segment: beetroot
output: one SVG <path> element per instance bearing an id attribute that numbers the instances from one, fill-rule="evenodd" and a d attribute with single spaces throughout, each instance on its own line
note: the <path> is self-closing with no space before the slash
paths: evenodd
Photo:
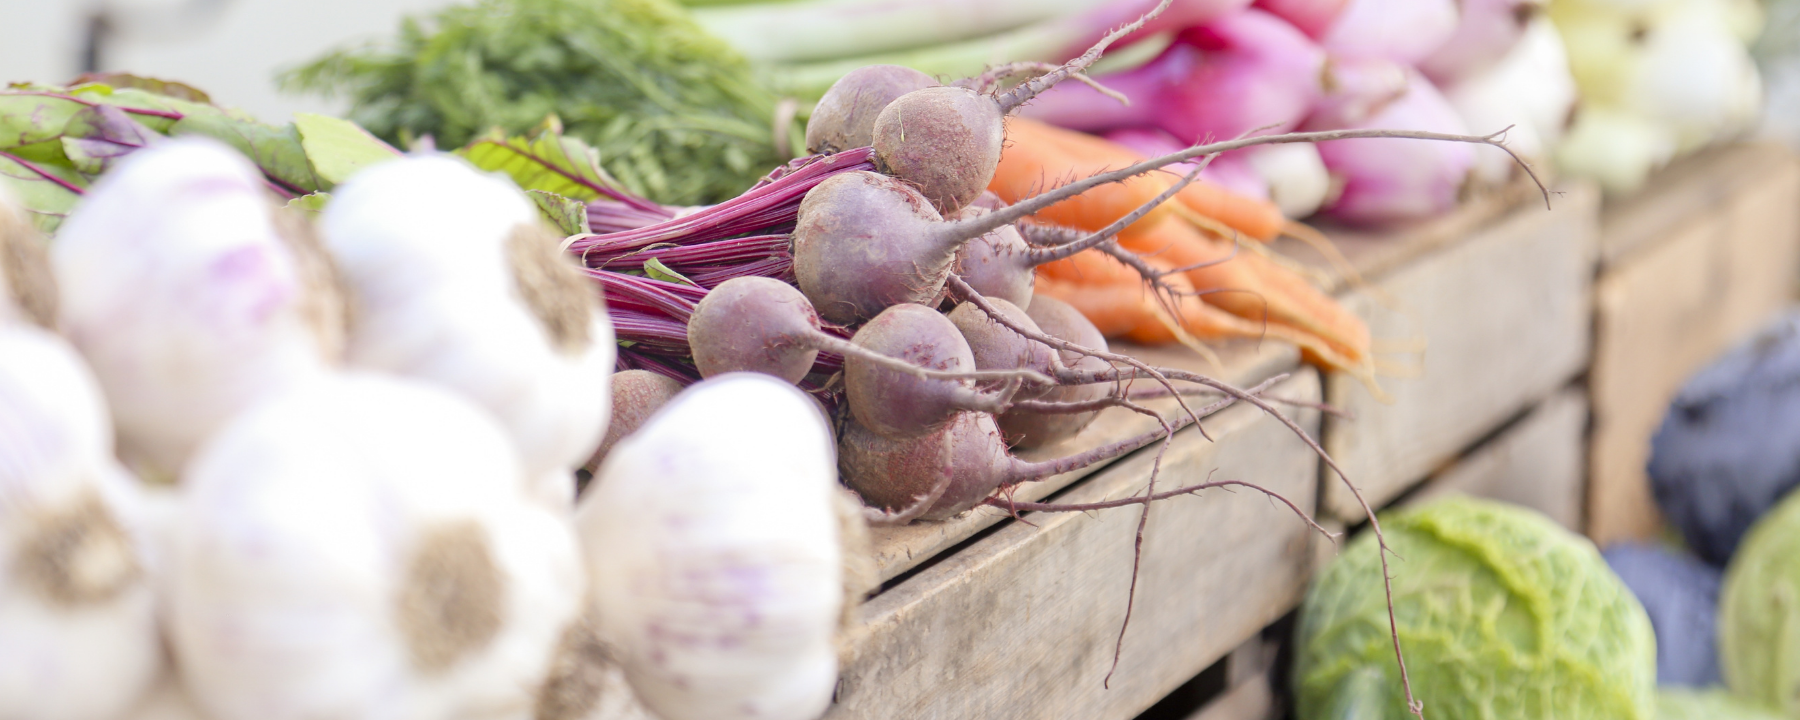
<path id="1" fill-rule="evenodd" d="M 856 421 L 872 432 L 888 438 L 914 438 L 936 431 L 959 411 L 996 408 L 996 399 L 978 393 L 969 381 L 913 377 L 891 367 L 852 357 L 846 359 L 844 377 L 847 399 Z M 966 371 L 976 369 L 972 351 L 953 322 L 930 308 L 910 303 L 892 306 L 859 329 L 851 342 L 874 353 L 933 370 Z"/>
<path id="2" fill-rule="evenodd" d="M 1053 444 L 1076 435 L 1097 417 L 1098 411 L 1075 413 L 1042 413 L 1019 409 L 1011 409 L 996 419 L 1008 444 L 1016 448 L 1027 449 Z M 1026 313 L 1045 334 L 1104 352 L 1109 349 L 1103 335 L 1078 311 L 1066 303 L 1051 297 L 1038 297 Z M 1046 402 L 1078 402 L 1098 400 L 1108 395 L 1107 384 L 1059 385 L 1038 398 Z M 1097 357 L 1059 350 L 1062 364 L 1078 370 L 1101 372 L 1110 368 L 1109 364 Z"/>
<path id="3" fill-rule="evenodd" d="M 669 377 L 643 370 L 625 370 L 611 375 L 611 417 L 602 441 L 585 467 L 591 474 L 595 472 L 610 450 L 620 439 L 633 433 L 656 411 L 683 389 L 681 383 Z"/>
<path id="4" fill-rule="evenodd" d="M 969 344 L 976 368 L 982 370 L 1030 369 L 1049 377 L 1056 372 L 1058 361 L 1056 351 L 1044 344 L 1030 339 L 996 322 L 977 306 L 965 302 L 948 313 L 948 318 Z M 1027 313 L 1005 299 L 989 298 L 1013 322 L 1038 331 L 1037 325 Z M 1037 398 L 1052 389 L 1053 385 L 1029 383 L 1022 386 L 1014 395 L 1015 399 Z"/>
<path id="5" fill-rule="evenodd" d="M 807 122 L 806 141 L 808 151 L 814 153 L 832 153 L 872 145 L 875 120 L 884 108 L 894 100 L 915 90 L 939 86 L 938 82 L 929 76 L 912 68 L 895 65 L 870 65 L 851 71 L 835 82 L 819 100 Z"/>

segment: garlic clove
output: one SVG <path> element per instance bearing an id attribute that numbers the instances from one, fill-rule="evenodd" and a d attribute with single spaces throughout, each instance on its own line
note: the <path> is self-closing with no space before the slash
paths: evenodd
<path id="1" fill-rule="evenodd" d="M 357 174 L 337 190 L 321 221 L 324 238 L 357 298 L 349 350 L 352 365 L 422 379 L 456 391 L 496 414 L 517 445 L 529 479 L 579 468 L 600 442 L 609 415 L 608 390 L 616 352 L 613 333 L 597 292 L 572 258 L 560 251 L 558 238 L 543 228 L 536 209 L 508 178 L 482 173 L 451 155 L 422 155 L 378 165 Z"/>
<path id="2" fill-rule="evenodd" d="M 836 476 L 829 430 L 811 399 L 792 385 L 755 373 L 727 373 L 694 385 L 677 396 L 611 450 L 578 507 L 577 518 L 603 636 L 618 647 L 625 674 L 643 704 L 665 720 L 752 718 L 802 720 L 818 716 L 829 703 L 837 672 L 834 638 L 844 600 Z"/>
<path id="3" fill-rule="evenodd" d="M 288 241 L 253 167 L 232 149 L 211 140 L 183 137 L 134 153 L 92 187 L 80 208 L 63 225 L 51 255 L 60 288 L 61 328 L 92 366 L 113 411 L 121 457 L 138 472 L 155 481 L 172 478 L 202 441 L 233 415 L 260 398 L 323 370 L 341 318 L 328 286 L 320 286 L 299 257 L 305 244 Z"/>
<path id="4" fill-rule="evenodd" d="M 154 596 L 149 581 L 143 511 L 135 483 L 107 454 L 112 440 L 96 383 L 73 350 L 57 337 L 33 326 L 0 327 L 0 640 L 0 717 L 9 720 L 106 720 L 122 711 L 141 694 L 160 670 L 162 659 Z"/>
<path id="5" fill-rule="evenodd" d="M 585 585 L 569 520 L 523 498 L 516 454 L 492 417 L 458 397 L 421 383 L 365 374 L 329 375 L 263 403 L 232 422 L 202 449 L 183 479 L 184 504 L 174 528 L 169 600 L 171 637 L 184 682 L 198 704 L 217 720 L 331 717 L 477 718 L 522 716 L 530 708 L 564 627 L 575 617 Z"/>

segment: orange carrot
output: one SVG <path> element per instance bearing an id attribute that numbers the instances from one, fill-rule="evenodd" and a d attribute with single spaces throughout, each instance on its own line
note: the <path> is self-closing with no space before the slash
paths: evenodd
<path id="1" fill-rule="evenodd" d="M 1031 155 L 1039 153 L 1046 162 L 1055 156 L 1038 148 L 1046 145 L 1055 147 L 1072 162 L 1080 165 L 1080 174 L 1038 173 L 1055 177 L 1059 185 L 1077 177 L 1136 164 L 1146 158 L 1131 149 L 1100 137 L 1061 128 L 1025 118 L 1008 118 L 1009 154 L 1014 147 L 1027 146 Z M 1273 202 L 1239 195 L 1209 182 L 1194 181 L 1175 195 L 1182 208 L 1170 208 L 1207 219 L 1257 240 L 1267 242 L 1281 234 L 1288 221 Z M 1069 222 L 1039 215 L 1045 220 L 1083 229 L 1098 230 L 1151 199 L 1175 182 L 1175 178 L 1166 172 L 1133 178 L 1136 203 L 1122 207 L 1093 207 L 1092 214 L 1079 217 L 1084 223 Z M 1159 217 L 1145 217 L 1132 226 L 1134 231 L 1153 226 Z M 991 183 L 990 188 L 1009 203 L 1017 200 Z M 1004 167 L 1008 160 L 1004 152 L 1000 163 Z M 1017 197 L 1030 196 L 1025 191 Z"/>
<path id="2" fill-rule="evenodd" d="M 1203 296 L 1207 303 L 1247 319 L 1280 323 L 1317 337 L 1355 364 L 1369 358 L 1370 336 L 1367 325 L 1297 274 L 1254 252 L 1242 251 L 1234 253 L 1232 244 L 1173 219 L 1131 239 L 1121 237 L 1121 243 L 1136 253 L 1186 269 L 1185 276 L 1197 288 L 1211 292 Z"/>
<path id="3" fill-rule="evenodd" d="M 1120 168 L 1129 164 L 1081 155 L 1068 151 L 1050 136 L 1055 132 L 1069 132 L 1045 124 L 1021 118 L 1007 118 L 1008 144 L 1003 152 L 994 178 L 988 188 L 1009 204 L 1090 175 Z M 1143 175 L 1121 182 L 1102 185 L 1049 207 L 1035 216 L 1038 221 L 1091 231 L 1101 229 L 1155 198 L 1170 185 L 1170 181 L 1157 175 Z M 1165 205 L 1155 209 L 1127 230 L 1150 226 L 1172 215 L 1174 209 Z"/>

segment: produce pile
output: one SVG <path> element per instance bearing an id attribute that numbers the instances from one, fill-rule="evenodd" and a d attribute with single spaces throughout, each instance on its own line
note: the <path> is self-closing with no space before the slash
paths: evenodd
<path id="1" fill-rule="evenodd" d="M 1120 230 L 1160 211 L 1195 180 L 1208 157 L 1238 148 L 1369 136 L 1498 146 L 1494 138 L 1374 129 L 1248 138 L 1186 149 L 1007 202 L 991 193 L 1012 110 L 1081 73 L 1112 43 L 1155 17 L 1155 11 L 1016 85 L 992 74 L 946 85 L 888 65 L 844 77 L 808 119 L 805 136 L 822 151 L 780 166 L 742 194 L 703 208 L 657 204 L 629 191 L 554 117 L 524 137 L 488 132 L 451 154 L 421 147 L 406 156 L 349 121 L 308 114 L 276 127 L 216 106 L 195 88 L 120 74 L 63 86 L 16 85 L 0 95 L 4 206 L 0 376 L 0 483 L 6 542 L 0 621 L 29 648 L 1 670 L 0 716 L 269 718 L 338 716 L 582 718 L 637 701 L 661 718 L 814 718 L 830 703 L 838 626 L 872 585 L 865 526 L 949 517 L 985 503 L 1017 512 L 1072 512 L 1136 505 L 1250 481 L 1192 483 L 1098 506 L 1011 502 L 1011 488 L 1161 442 L 1209 412 L 1242 401 L 1266 411 L 1324 454 L 1259 386 L 1248 389 L 1115 354 L 1081 312 L 1033 291 L 1034 267 L 1096 248 L 1127 263 L 1144 293 L 1173 297 L 1162 273 L 1121 247 Z M 1093 232 L 1024 220 L 1064 200 L 1188 160 L 1200 163 Z M 1010 451 L 1065 440 L 1113 405 L 1157 416 L 1157 430 L 1057 459 L 1026 463 Z M 1136 401 L 1173 395 L 1181 411 L 1163 418 Z"/>

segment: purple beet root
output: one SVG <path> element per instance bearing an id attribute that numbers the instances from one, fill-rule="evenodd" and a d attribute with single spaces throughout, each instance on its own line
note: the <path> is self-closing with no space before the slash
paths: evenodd
<path id="1" fill-rule="evenodd" d="M 977 393 L 970 381 L 918 377 L 857 357 L 848 357 L 845 364 L 844 377 L 847 399 L 856 421 L 874 433 L 894 439 L 914 438 L 936 431 L 960 411 L 986 409 L 997 404 L 994 398 Z M 968 371 L 976 369 L 973 353 L 953 322 L 928 307 L 908 303 L 891 307 L 860 328 L 851 342 L 872 352 L 931 370 Z"/>
<path id="2" fill-rule="evenodd" d="M 1097 417 L 1098 411 L 1050 414 L 1014 409 L 1001 414 L 996 420 L 1009 445 L 1020 450 L 1050 445 L 1075 436 Z M 1103 352 L 1109 350 L 1106 341 L 1093 324 L 1071 306 L 1053 297 L 1035 298 L 1027 313 L 1041 331 L 1048 335 Z M 1057 385 L 1038 399 L 1047 402 L 1080 402 L 1098 400 L 1109 395 L 1109 384 Z M 1110 365 L 1100 358 L 1060 350 L 1060 359 L 1065 366 L 1079 370 L 1106 371 Z"/>
<path id="3" fill-rule="evenodd" d="M 761 277 L 741 277 L 721 283 L 698 302 L 688 324 L 689 341 L 696 366 L 703 378 L 735 371 L 761 372 L 795 383 L 804 378 L 813 366 L 819 351 L 814 336 L 822 333 L 817 313 L 798 290 L 776 279 Z"/>
<path id="4" fill-rule="evenodd" d="M 1035 282 L 1035 261 L 1033 251 L 1014 226 L 1008 225 L 971 240 L 957 254 L 954 266 L 957 274 L 986 297 L 1005 300 L 1020 308 L 1028 308 L 1032 301 Z M 989 209 L 972 205 L 958 213 L 958 219 L 985 214 Z"/>
<path id="5" fill-rule="evenodd" d="M 809 153 L 833 153 L 872 145 L 875 121 L 883 109 L 894 100 L 913 91 L 941 85 L 936 80 L 917 70 L 899 65 L 869 65 L 849 72 L 832 85 L 814 108 L 806 126 L 806 142 Z"/>
<path id="6" fill-rule="evenodd" d="M 894 100 L 881 111 L 873 127 L 874 158 L 878 170 L 915 184 L 941 214 L 962 209 L 982 193 L 994 176 L 1004 141 L 1004 110 L 991 98 L 968 88 L 941 86 L 914 91 Z"/>
<path id="7" fill-rule="evenodd" d="M 595 472 L 610 450 L 618 441 L 636 431 L 653 414 L 684 388 L 679 382 L 666 376 L 643 370 L 624 370 L 611 376 L 611 417 L 602 441 L 585 467 L 591 474 Z"/>
<path id="8" fill-rule="evenodd" d="M 1031 369 L 1050 377 L 1056 373 L 1056 350 L 1042 343 L 1028 338 L 999 323 L 973 303 L 962 303 L 946 315 L 968 343 L 973 355 L 976 369 L 983 370 Z M 989 300 L 1005 314 L 1008 320 L 1034 331 L 1041 331 L 1027 313 L 1008 301 L 989 296 Z M 1039 398 L 1057 385 L 1026 383 L 1012 396 L 1016 399 Z"/>
<path id="9" fill-rule="evenodd" d="M 794 237 L 795 272 L 799 287 L 826 320 L 846 326 L 869 319 L 888 307 L 899 303 L 927 303 L 940 294 L 961 240 L 945 236 L 947 227 L 926 199 L 901 180 L 873 173 L 849 172 L 834 176 L 810 190 L 800 206 Z"/>

